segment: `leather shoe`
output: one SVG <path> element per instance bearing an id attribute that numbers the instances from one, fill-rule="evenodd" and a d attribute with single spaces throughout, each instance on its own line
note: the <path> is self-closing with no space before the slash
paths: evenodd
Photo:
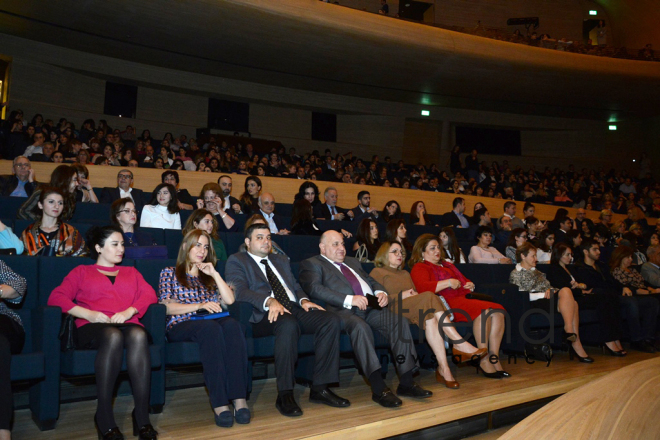
<path id="1" fill-rule="evenodd" d="M 630 347 L 635 350 L 648 353 L 655 353 L 656 351 L 654 347 L 646 341 L 642 340 L 640 341 L 634 341 L 630 343 Z"/>
<path id="2" fill-rule="evenodd" d="M 488 348 L 482 348 L 473 353 L 469 353 L 463 352 L 453 347 L 452 348 L 452 357 L 454 361 L 459 363 L 463 363 L 471 361 L 478 361 L 484 356 L 488 354 Z"/>
<path id="3" fill-rule="evenodd" d="M 276 402 L 276 407 L 281 414 L 288 417 L 295 417 L 302 416 L 303 412 L 296 402 L 292 393 L 288 393 L 283 396 L 278 395 Z"/>
<path id="4" fill-rule="evenodd" d="M 234 417 L 236 421 L 236 423 L 241 424 L 249 424 L 251 420 L 251 414 L 249 409 L 247 408 L 242 408 L 234 411 Z"/>
<path id="5" fill-rule="evenodd" d="M 430 391 L 424 389 L 414 382 L 411 388 L 405 388 L 399 385 L 396 392 L 399 395 L 408 397 L 421 398 L 427 398 L 432 396 L 434 394 Z"/>
<path id="6" fill-rule="evenodd" d="M 503 370 L 497 370 L 499 371 L 495 371 L 503 378 L 507 378 L 511 377 L 511 374 Z"/>
<path id="7" fill-rule="evenodd" d="M 333 407 L 341 408 L 350 406 L 350 401 L 347 399 L 341 398 L 334 393 L 327 387 L 321 391 L 310 391 L 310 395 L 309 400 L 314 403 L 321 403 Z"/>
<path id="8" fill-rule="evenodd" d="M 446 387 L 450 389 L 458 389 L 460 388 L 460 384 L 456 381 L 448 381 L 441 375 L 437 369 L 436 368 L 435 374 L 436 380 L 437 382 L 442 384 Z"/>
<path id="9" fill-rule="evenodd" d="M 387 386 L 380 395 L 372 394 L 372 400 L 377 403 L 384 407 L 389 408 L 393 408 L 402 406 L 402 402 Z"/>
<path id="10" fill-rule="evenodd" d="M 219 414 L 215 414 L 215 424 L 219 427 L 229 428 L 233 426 L 234 421 L 234 417 L 231 411 L 227 410 L 228 411 L 223 411 Z"/>

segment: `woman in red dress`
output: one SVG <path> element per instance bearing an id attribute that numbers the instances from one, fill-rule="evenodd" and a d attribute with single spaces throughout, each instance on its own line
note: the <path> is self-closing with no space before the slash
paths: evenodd
<path id="1" fill-rule="evenodd" d="M 480 366 L 485 377 L 499 379 L 511 376 L 502 367 L 499 361 L 499 353 L 501 341 L 505 330 L 505 315 L 493 309 L 505 310 L 500 304 L 474 299 L 469 299 L 465 296 L 474 291 L 475 285 L 458 271 L 456 267 L 445 259 L 443 247 L 439 242 L 438 237 L 431 234 L 423 234 L 416 240 L 409 263 L 412 268 L 411 275 L 417 291 L 431 291 L 443 296 L 451 308 L 454 314 L 454 322 L 468 322 L 468 315 L 473 323 L 473 332 L 478 348 L 489 348 L 489 356 L 482 358 Z"/>

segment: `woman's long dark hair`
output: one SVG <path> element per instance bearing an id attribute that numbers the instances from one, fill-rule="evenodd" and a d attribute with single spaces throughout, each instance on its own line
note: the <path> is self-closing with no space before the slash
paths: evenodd
<path id="1" fill-rule="evenodd" d="M 455 234 L 453 227 L 444 227 L 441 231 L 447 235 L 448 239 L 448 249 L 451 254 L 451 259 L 453 263 L 461 263 L 461 256 L 462 252 Z M 439 242 L 442 246 L 442 242 L 440 239 Z M 446 258 L 449 258 L 448 254 Z"/>
<path id="2" fill-rule="evenodd" d="M 388 222 L 386 227 L 385 240 L 399 243 L 398 236 L 398 230 L 402 223 L 405 227 L 405 221 L 402 219 L 393 219 Z M 412 250 L 412 245 L 406 237 L 400 243 L 405 249 L 407 255 L 411 255 L 410 254 Z"/>
<path id="3" fill-rule="evenodd" d="M 295 201 L 293 205 L 292 212 L 291 225 L 292 229 L 298 224 L 313 220 L 311 212 L 312 206 L 309 201 L 304 198 L 300 198 Z"/>
<path id="4" fill-rule="evenodd" d="M 397 219 L 401 219 L 403 218 L 400 205 L 396 200 L 389 200 L 384 206 L 382 213 L 383 220 L 388 223 L 393 220 Z M 393 216 L 390 216 L 388 210 L 386 209 L 394 203 L 396 203 L 397 207 L 397 208 Z"/>
<path id="5" fill-rule="evenodd" d="M 154 189 L 149 205 L 157 206 L 159 203 L 157 197 L 159 191 L 163 188 L 167 188 L 171 195 L 171 199 L 167 207 L 168 213 L 173 214 L 179 212 L 178 200 L 176 190 L 173 186 L 169 184 L 161 183 Z"/>
<path id="6" fill-rule="evenodd" d="M 312 188 L 315 192 L 314 201 L 312 202 L 312 206 L 316 206 L 316 205 L 321 203 L 319 197 L 319 191 L 318 186 L 314 183 L 310 181 L 304 181 L 300 186 L 298 193 L 294 197 L 294 202 L 305 198 L 305 192 L 308 188 Z"/>
<path id="7" fill-rule="evenodd" d="M 370 218 L 366 218 L 361 221 L 356 235 L 356 239 L 359 244 L 363 244 L 366 246 L 367 250 L 370 255 L 375 255 L 380 247 L 380 241 L 378 238 L 372 242 L 370 235 L 370 224 L 376 222 Z"/>
<path id="8" fill-rule="evenodd" d="M 246 205 L 250 205 L 252 202 L 252 197 L 249 193 L 247 189 L 247 185 L 249 181 L 254 181 L 257 185 L 257 186 L 261 188 L 262 186 L 262 182 L 257 176 L 251 175 L 245 179 L 244 186 L 244 192 L 240 197 L 240 201 Z"/>

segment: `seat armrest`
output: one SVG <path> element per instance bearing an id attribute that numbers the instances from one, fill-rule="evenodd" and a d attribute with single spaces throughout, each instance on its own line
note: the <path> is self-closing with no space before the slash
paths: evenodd
<path id="1" fill-rule="evenodd" d="M 52 356 L 59 357 L 60 347 L 60 343 L 58 337 L 61 325 L 62 315 L 61 307 L 45 306 L 39 306 L 32 310 L 32 321 L 31 325 L 33 348 L 34 352 L 40 351 L 44 353 L 47 358 Z"/>
<path id="2" fill-rule="evenodd" d="M 253 311 L 253 307 L 251 303 L 240 301 L 235 301 L 234 303 L 228 306 L 228 310 L 231 316 L 242 324 L 243 324 L 246 329 L 246 337 L 252 337 L 252 325 L 250 321 Z"/>
<path id="3" fill-rule="evenodd" d="M 166 313 L 166 307 L 162 304 L 151 304 L 146 312 L 140 321 L 151 336 L 153 343 L 159 345 L 163 345 L 165 341 Z"/>

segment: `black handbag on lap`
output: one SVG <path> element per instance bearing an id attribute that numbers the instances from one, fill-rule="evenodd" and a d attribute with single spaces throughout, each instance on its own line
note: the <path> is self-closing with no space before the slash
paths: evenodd
<path id="1" fill-rule="evenodd" d="M 77 328 L 75 324 L 75 317 L 69 314 L 63 314 L 61 326 L 60 331 L 58 336 L 60 340 L 61 346 L 61 351 L 67 351 L 76 349 L 77 344 L 78 340 L 77 335 Z"/>

